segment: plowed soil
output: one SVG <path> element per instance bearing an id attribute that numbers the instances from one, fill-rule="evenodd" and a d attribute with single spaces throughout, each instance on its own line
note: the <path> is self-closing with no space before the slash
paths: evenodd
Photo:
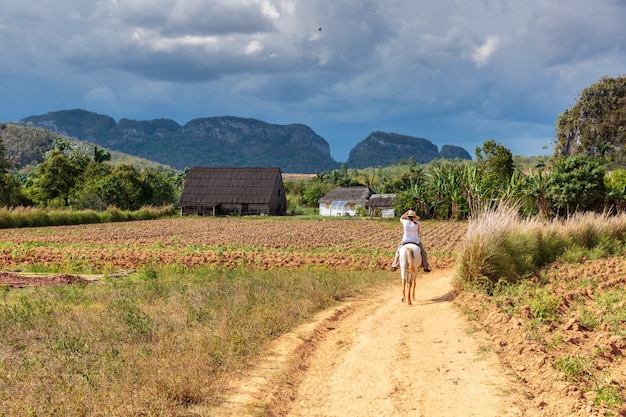
<path id="1" fill-rule="evenodd" d="M 26 266 L 38 266 L 63 270 L 110 271 L 136 269 L 149 265 L 174 265 L 192 268 L 201 265 L 213 265 L 225 268 L 248 266 L 263 269 L 322 265 L 332 268 L 360 270 L 385 270 L 391 261 L 390 257 L 401 239 L 401 225 L 395 223 L 355 219 L 339 220 L 310 220 L 247 218 L 177 218 L 159 220 L 87 225 L 0 230 L 0 268 L 13 270 Z M 423 238 L 429 245 L 436 267 L 452 266 L 454 262 L 453 252 L 463 240 L 466 227 L 465 223 L 431 223 L 423 222 Z"/>
<path id="2" fill-rule="evenodd" d="M 87 279 L 74 275 L 68 274 L 54 275 L 44 274 L 46 275 L 19 274 L 8 272 L 0 272 L 0 286 L 5 286 L 18 288 L 42 286 L 47 285 L 66 285 L 78 283 L 89 283 Z"/>

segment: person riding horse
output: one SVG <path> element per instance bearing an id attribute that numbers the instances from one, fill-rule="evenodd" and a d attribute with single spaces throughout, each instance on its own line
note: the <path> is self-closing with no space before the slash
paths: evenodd
<path id="1" fill-rule="evenodd" d="M 420 238 L 420 229 L 419 218 L 413 210 L 409 210 L 401 216 L 400 220 L 403 225 L 403 239 L 397 249 L 391 266 L 391 271 L 397 271 L 399 260 L 399 250 L 401 246 L 407 243 L 414 243 L 418 245 L 421 251 L 422 257 L 422 264 L 425 272 L 430 272 L 431 270 L 427 258 L 427 256 Z"/>

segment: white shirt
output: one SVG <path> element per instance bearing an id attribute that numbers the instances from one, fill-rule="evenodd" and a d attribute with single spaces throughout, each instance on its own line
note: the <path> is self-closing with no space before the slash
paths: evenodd
<path id="1" fill-rule="evenodd" d="M 415 220 L 412 221 L 407 219 L 400 219 L 403 225 L 404 232 L 403 237 L 403 242 L 407 242 L 420 243 L 420 239 L 418 233 L 418 222 Z"/>

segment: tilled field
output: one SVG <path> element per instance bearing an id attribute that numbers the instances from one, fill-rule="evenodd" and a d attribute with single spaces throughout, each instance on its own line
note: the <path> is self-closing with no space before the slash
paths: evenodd
<path id="1" fill-rule="evenodd" d="M 485 295 L 471 292 L 462 292 L 457 301 L 477 319 L 477 326 L 488 331 L 494 350 L 523 385 L 529 408 L 538 412 L 532 415 L 568 417 L 575 416 L 626 416 L 626 405 L 623 401 L 626 390 L 626 300 L 623 296 L 626 288 L 626 261 L 622 256 L 567 264 L 556 262 L 542 270 L 545 292 L 558 302 L 558 314 L 544 325 L 538 326 L 533 308 L 537 308 L 537 302 L 512 309 L 513 299 L 499 301 Z"/>
<path id="2" fill-rule="evenodd" d="M 402 234 L 401 223 L 367 219 L 300 219 L 287 218 L 179 218 L 119 223 L 0 230 L 0 268 L 12 270 L 23 268 L 46 268 L 69 272 L 110 272 L 154 265 L 173 265 L 190 268 L 208 264 L 226 268 L 249 266 L 265 269 L 280 267 L 292 268 L 323 265 L 332 268 L 363 270 L 387 269 Z M 422 237 L 433 267 L 450 267 L 454 262 L 454 255 L 464 240 L 467 223 L 435 222 L 422 222 Z"/>

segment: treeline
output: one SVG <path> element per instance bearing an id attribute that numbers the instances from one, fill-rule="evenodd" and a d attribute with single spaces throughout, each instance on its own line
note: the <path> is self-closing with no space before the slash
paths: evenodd
<path id="1" fill-rule="evenodd" d="M 520 214 L 527 216 L 538 215 L 545 218 L 556 217 L 566 217 L 575 212 L 587 211 L 598 212 L 612 212 L 623 211 L 626 207 L 626 171 L 620 168 L 607 172 L 607 163 L 603 158 L 584 154 L 540 159 L 516 160 L 508 149 L 491 139 L 476 148 L 476 159 L 472 161 L 452 161 L 438 160 L 425 165 L 418 165 L 410 160 L 393 167 L 356 170 L 351 170 L 344 168 L 319 174 L 310 181 L 294 181 L 287 183 L 289 212 L 304 212 L 306 207 L 317 207 L 317 200 L 336 186 L 365 185 L 377 193 L 396 193 L 395 213 L 401 213 L 410 208 L 414 210 L 424 219 L 459 220 L 466 219 L 484 208 L 497 206 L 501 201 L 507 201 L 519 208 Z"/>
<path id="2" fill-rule="evenodd" d="M 425 165 L 419 165 L 412 159 L 404 160 L 399 164 L 384 168 L 348 169 L 344 166 L 334 170 L 318 173 L 313 179 L 285 181 L 290 214 L 317 213 L 318 200 L 335 187 L 366 186 L 375 192 L 396 194 L 396 213 L 412 209 L 425 219 L 458 220 L 467 219 L 478 210 L 494 206 L 504 200 L 514 203 L 522 215 L 538 215 L 545 218 L 569 215 L 578 211 L 611 212 L 623 211 L 626 207 L 626 171 L 620 168 L 607 172 L 607 162 L 601 157 L 584 154 L 540 159 L 516 160 L 508 149 L 492 140 L 488 140 L 480 147 L 476 147 L 476 160 L 437 160 Z M 109 153 L 95 146 L 90 154 L 72 147 L 67 138 L 59 137 L 54 140 L 52 150 L 45 154 L 43 161 L 28 173 L 10 171 L 10 163 L 5 154 L 4 145 L 0 139 L 0 207 L 35 207 L 42 208 L 105 211 L 109 208 L 131 211 L 148 206 L 158 207 L 176 204 L 183 187 L 186 173 L 165 172 L 147 168 L 138 170 L 131 164 L 111 165 Z"/>
<path id="3" fill-rule="evenodd" d="M 32 206 L 45 208 L 105 211 L 109 206 L 122 210 L 137 210 L 145 206 L 162 206 L 174 204 L 183 180 L 181 175 L 149 169 L 138 170 L 132 165 L 126 163 L 115 166 L 105 163 L 111 159 L 111 155 L 95 146 L 91 155 L 72 147 L 68 138 L 59 137 L 54 140 L 52 150 L 45 154 L 43 161 L 27 174 L 18 172 L 10 172 L 11 166 L 7 157 L 4 143 L 0 139 L 0 206 L 7 207 Z"/>

